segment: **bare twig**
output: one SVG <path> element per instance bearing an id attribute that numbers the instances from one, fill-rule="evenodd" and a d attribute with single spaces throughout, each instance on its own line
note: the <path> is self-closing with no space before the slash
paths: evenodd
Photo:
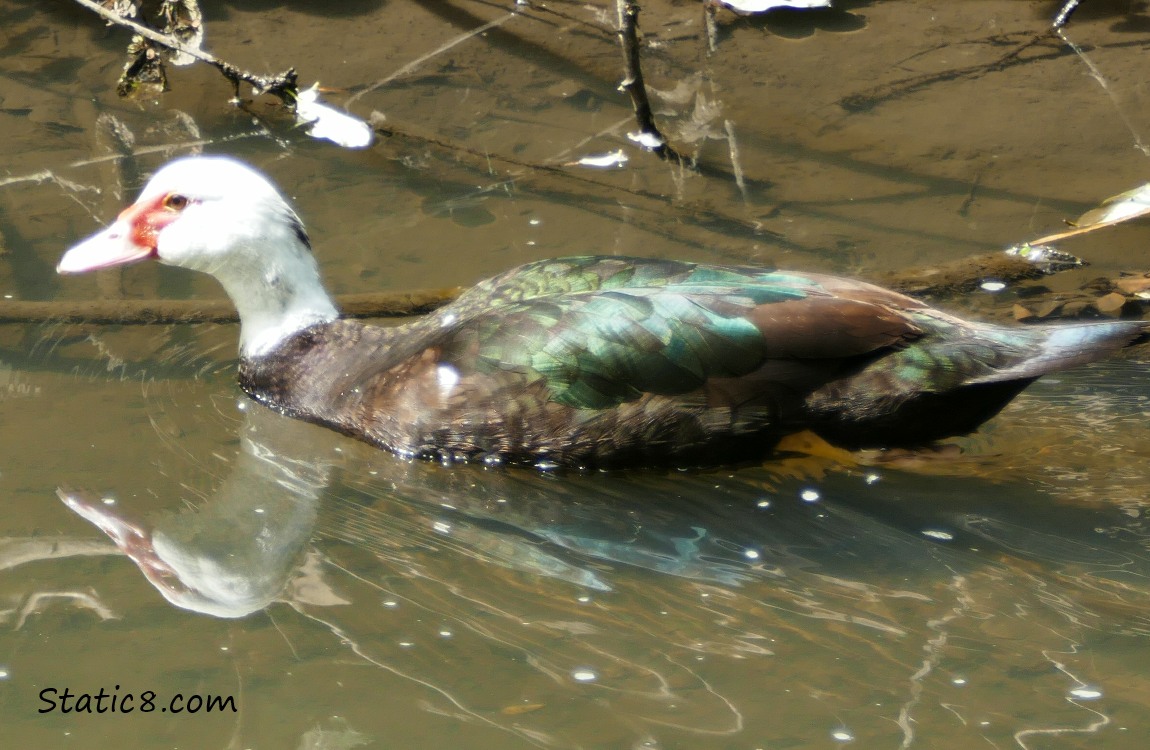
<path id="1" fill-rule="evenodd" d="M 684 165 L 693 166 L 693 161 L 677 152 L 667 141 L 656 125 L 644 82 L 641 66 L 640 44 L 638 38 L 638 4 L 630 0 L 617 0 L 619 27 L 619 36 L 624 58 L 624 79 L 619 87 L 630 96 L 640 131 L 627 137 L 666 160 L 672 160 Z"/>
<path id="2" fill-rule="evenodd" d="M 1015 66 L 1064 57 L 1069 51 L 1060 47 L 1028 57 L 1022 57 L 1022 53 L 1038 45 L 1057 40 L 1052 30 L 1046 30 L 1029 38 L 993 62 L 916 75 L 882 84 L 865 91 L 849 95 L 840 99 L 839 105 L 848 112 L 869 111 L 881 104 L 903 97 L 927 87 L 942 82 L 977 78 L 992 72 L 1002 71 Z"/>
<path id="3" fill-rule="evenodd" d="M 133 21 L 126 19 L 90 0 L 74 0 L 79 4 L 97 14 L 112 24 L 126 28 L 147 39 L 169 49 L 179 52 L 213 66 L 232 83 L 235 101 L 239 102 L 239 82 L 244 81 L 250 84 L 260 93 L 272 94 L 290 106 L 293 105 L 298 92 L 297 73 L 292 67 L 277 75 L 269 76 L 260 76 L 242 69 L 199 49 L 186 45 L 175 37 L 163 34 Z"/>
<path id="4" fill-rule="evenodd" d="M 750 204 L 744 173 L 741 164 L 737 142 L 734 130 L 734 123 L 730 120 L 724 120 L 724 127 L 726 131 L 733 176 L 736 184 L 740 191 L 745 204 Z"/>
<path id="5" fill-rule="evenodd" d="M 716 13 L 717 3 L 713 2 L 703 2 L 703 19 L 707 42 L 707 54 L 710 55 L 717 51 L 719 33 L 716 18 Z"/>

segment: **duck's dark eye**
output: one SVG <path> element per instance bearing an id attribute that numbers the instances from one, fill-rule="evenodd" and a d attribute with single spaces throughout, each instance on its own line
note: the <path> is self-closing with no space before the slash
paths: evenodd
<path id="1" fill-rule="evenodd" d="M 176 211 L 181 211 L 189 204 L 190 200 L 185 196 L 173 193 L 166 196 L 163 202 L 163 207 Z"/>

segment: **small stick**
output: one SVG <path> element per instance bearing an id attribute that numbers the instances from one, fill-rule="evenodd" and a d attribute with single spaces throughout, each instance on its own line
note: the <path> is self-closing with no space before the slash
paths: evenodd
<path id="1" fill-rule="evenodd" d="M 716 16 L 716 9 L 717 3 L 708 0 L 703 3 L 703 11 L 704 25 L 707 41 L 707 54 L 710 55 L 717 51 L 718 41 L 718 30 Z"/>
<path id="2" fill-rule="evenodd" d="M 735 182 L 741 193 L 744 203 L 749 204 L 749 200 L 746 183 L 740 160 L 739 152 L 733 124 L 732 120 L 724 120 L 724 126 L 727 136 L 730 158 Z"/>
<path id="3" fill-rule="evenodd" d="M 408 74 L 429 60 L 453 48 L 459 44 L 469 40 L 503 24 L 519 15 L 516 10 L 503 16 L 457 36 L 441 45 L 435 49 L 411 61 L 389 75 L 370 84 L 347 99 L 346 106 L 350 107 L 354 102 L 363 96 L 372 92 L 398 78 Z"/>
<path id="4" fill-rule="evenodd" d="M 1044 245 L 1119 224 L 1138 217 L 1125 217 L 1117 219 L 1090 224 L 1086 226 L 1075 227 L 1061 232 L 1047 235 L 1029 242 L 1028 244 L 1035 245 Z"/>

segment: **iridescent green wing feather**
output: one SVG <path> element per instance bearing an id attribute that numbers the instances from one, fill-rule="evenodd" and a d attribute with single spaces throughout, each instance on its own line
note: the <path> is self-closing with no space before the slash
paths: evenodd
<path id="1" fill-rule="evenodd" d="M 1139 321 L 1098 322 L 1076 325 L 1007 327 L 961 321 L 933 310 L 913 313 L 911 318 L 927 332 L 922 343 L 892 354 L 882 364 L 890 382 L 885 387 L 891 390 L 918 390 L 942 392 L 963 386 L 1033 379 L 1045 374 L 1099 359 L 1104 351 L 1114 351 L 1128 344 L 1145 330 L 1145 324 Z"/>
<path id="2" fill-rule="evenodd" d="M 748 310 L 754 304 L 748 299 L 722 295 L 727 308 L 722 315 L 709 307 L 709 296 L 651 289 L 534 299 L 510 305 L 474 320 L 479 336 L 479 368 L 513 370 L 545 381 L 555 401 L 576 408 L 605 409 L 647 393 L 673 395 L 701 388 L 708 377 L 736 377 L 754 371 L 767 357 L 766 345 L 758 329 L 735 310 Z"/>
<path id="3" fill-rule="evenodd" d="M 756 372 L 772 357 L 791 361 L 813 359 L 830 363 L 818 372 L 834 372 L 833 362 L 869 355 L 880 348 L 901 346 L 921 333 L 902 314 L 883 303 L 906 299 L 868 285 L 836 280 L 833 291 L 823 288 L 823 277 L 772 272 L 757 268 L 706 265 L 630 258 L 590 257 L 536 262 L 481 284 L 443 312 L 459 320 L 459 327 L 446 344 L 446 358 L 474 362 L 478 370 L 519 372 L 531 381 L 544 380 L 555 401 L 578 408 L 607 408 L 647 393 L 675 396 L 697 390 L 711 378 L 739 378 Z M 854 292 L 869 299 L 851 299 Z"/>
<path id="4" fill-rule="evenodd" d="M 493 308 L 541 297 L 624 289 L 674 288 L 678 286 L 739 287 L 764 283 L 777 290 L 793 285 L 796 289 L 813 284 L 809 279 L 773 272 L 759 267 L 710 266 L 678 261 L 642 258 L 607 256 L 582 256 L 534 262 L 481 282 L 463 294 L 452 306 L 453 310 L 463 314 L 483 312 Z"/>
<path id="5" fill-rule="evenodd" d="M 648 393 L 664 395 L 684 394 L 699 389 L 710 378 L 739 378 L 758 370 L 771 356 L 794 357 L 797 340 L 805 357 L 836 358 L 855 356 L 901 340 L 907 333 L 906 323 L 878 306 L 833 298 L 803 278 L 749 269 L 674 264 L 678 273 L 668 275 L 666 263 L 650 270 L 656 286 L 634 286 L 635 274 L 626 285 L 604 289 L 617 276 L 601 276 L 597 289 L 559 294 L 532 293 L 515 302 L 506 300 L 472 317 L 465 326 L 478 338 L 477 366 L 481 369 L 517 371 L 531 380 L 543 379 L 556 402 L 580 408 L 606 408 Z M 825 336 L 824 314 L 841 329 Z M 835 319 L 848 313 L 864 323 Z M 594 261 L 591 269 L 604 269 L 603 261 Z M 555 275 L 569 283 L 574 274 Z M 649 269 L 632 267 L 637 275 Z M 596 285 L 580 281 L 580 288 Z"/>

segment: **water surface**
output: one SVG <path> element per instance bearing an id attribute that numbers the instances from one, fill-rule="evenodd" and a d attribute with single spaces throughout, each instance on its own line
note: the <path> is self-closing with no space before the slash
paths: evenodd
<path id="1" fill-rule="evenodd" d="M 796 457 L 725 471 L 559 475 L 405 462 L 315 427 L 289 422 L 246 402 L 234 384 L 236 328 L 225 325 L 116 327 L 51 323 L 0 325 L 0 715 L 12 746 L 110 748 L 579 747 L 583 748 L 1142 747 L 1150 728 L 1147 472 L 1149 391 L 1142 354 L 1041 381 L 948 460 L 875 465 L 841 457 Z M 762 264 L 859 276 L 991 250 L 1059 228 L 1063 219 L 1145 181 L 1143 55 L 1149 26 L 1123 4 L 1087 4 L 1068 29 L 1104 82 L 1064 44 L 1042 43 L 1003 59 L 1043 28 L 1058 4 L 992 0 L 958 3 L 840 2 L 838 12 L 742 18 L 720 12 L 717 50 L 708 54 L 697 3 L 645 2 L 646 74 L 669 137 L 704 163 L 701 175 L 670 166 L 633 148 L 610 3 L 549 3 L 425 2 L 205 3 L 211 52 L 259 72 L 295 68 L 334 90 L 328 97 L 398 133 L 356 153 L 310 139 L 269 101 L 232 108 L 226 83 L 210 68 L 171 68 L 171 92 L 139 102 L 115 97 L 125 37 L 72 4 L 8 0 L 0 6 L 1 294 L 24 300 L 218 298 L 214 281 L 151 265 L 63 280 L 52 269 L 67 244 L 107 223 L 165 159 L 198 151 L 239 155 L 269 172 L 299 204 L 330 287 L 338 293 L 464 285 L 523 261 L 593 251 Z M 135 696 L 233 697 L 237 712 L 40 713 L 45 691 Z M 1133 225 L 1065 245 L 1094 264 L 1045 283 L 1068 290 L 1095 276 L 1144 269 L 1145 228 Z M 961 313 L 1004 316 L 1017 290 L 945 301 Z M 622 169 L 552 168 L 620 148 L 631 158 Z M 375 86 L 458 36 L 491 21 L 498 24 Z M 135 540 L 118 549 L 97 525 Z"/>

